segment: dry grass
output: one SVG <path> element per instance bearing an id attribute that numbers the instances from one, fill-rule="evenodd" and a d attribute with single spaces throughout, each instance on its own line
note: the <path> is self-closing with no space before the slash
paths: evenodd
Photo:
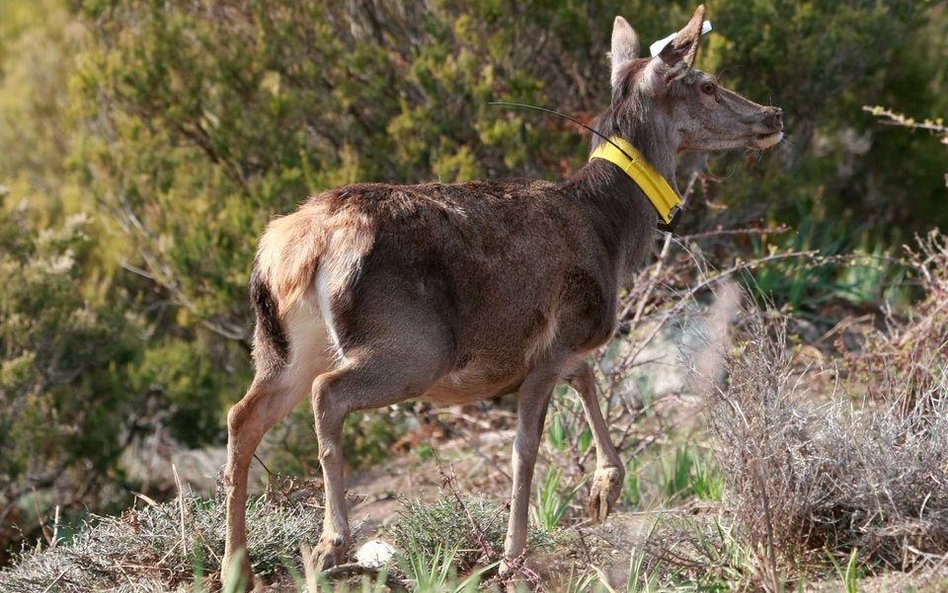
<path id="1" fill-rule="evenodd" d="M 194 580 L 204 580 L 207 587 L 216 583 L 224 542 L 224 505 L 217 502 L 189 494 L 169 502 L 126 511 L 121 517 L 94 517 L 73 541 L 47 549 L 25 552 L 12 568 L 0 573 L 0 591 L 7 593 L 37 593 L 55 591 L 62 593 L 85 593 L 92 591 L 148 592 L 173 590 L 183 586 L 189 588 Z M 255 573 L 268 578 L 287 571 L 289 566 L 301 571 L 299 551 L 301 544 L 313 544 L 320 534 L 321 512 L 300 504 L 287 506 L 271 502 L 263 497 L 252 502 L 248 510 L 249 545 Z"/>

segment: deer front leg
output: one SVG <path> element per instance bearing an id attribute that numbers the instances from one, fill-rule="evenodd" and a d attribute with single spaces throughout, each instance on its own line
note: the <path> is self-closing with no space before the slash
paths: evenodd
<path id="1" fill-rule="evenodd" d="M 589 364 L 584 362 L 568 379 L 568 383 L 577 391 L 580 396 L 587 419 L 592 429 L 597 456 L 597 463 L 590 495 L 587 504 L 587 510 L 591 519 L 596 522 L 603 522 L 614 507 L 620 494 L 625 476 L 625 471 L 617 451 L 610 438 L 608 428 L 604 420 L 596 394 L 596 384 L 593 372 Z"/>
<path id="2" fill-rule="evenodd" d="M 505 559 L 500 572 L 509 572 L 510 563 L 523 555 L 526 546 L 528 519 L 528 511 L 532 480 L 545 418 L 550 398 L 557 380 L 556 373 L 534 371 L 526 378 L 518 393 L 518 412 L 517 431 L 513 446 L 512 459 L 513 481 L 509 521 L 504 550 Z"/>

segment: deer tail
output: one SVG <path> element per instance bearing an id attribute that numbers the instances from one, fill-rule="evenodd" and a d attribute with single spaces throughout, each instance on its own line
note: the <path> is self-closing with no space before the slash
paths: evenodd
<path id="1" fill-rule="evenodd" d="M 275 219 L 269 224 L 259 242 L 251 291 L 262 347 L 269 348 L 276 360 L 288 361 L 290 346 L 283 323 L 295 307 L 303 305 L 314 313 L 321 315 L 333 342 L 338 343 L 329 304 L 333 295 L 344 291 L 358 274 L 363 258 L 374 244 L 374 228 L 370 219 L 354 207 L 329 209 L 330 197 L 307 203 L 293 214 Z"/>
<path id="2" fill-rule="evenodd" d="M 297 213 L 272 220 L 260 240 L 251 279 L 250 296 L 256 319 L 255 342 L 255 355 L 258 365 L 277 363 L 284 366 L 289 359 L 290 345 L 282 320 L 295 305 L 306 297 L 307 290 L 312 289 L 315 275 L 325 242 L 319 232 L 315 232 L 308 217 Z"/>
<path id="3" fill-rule="evenodd" d="M 255 263 L 250 282 L 250 297 L 256 320 L 254 340 L 254 358 L 258 368 L 267 368 L 282 367 L 287 363 L 289 355 L 289 341 L 280 321 L 277 303 L 267 281 L 261 273 L 259 268 Z"/>

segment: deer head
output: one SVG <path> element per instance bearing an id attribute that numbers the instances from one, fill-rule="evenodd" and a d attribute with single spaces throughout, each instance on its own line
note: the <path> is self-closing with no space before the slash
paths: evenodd
<path id="1" fill-rule="evenodd" d="M 637 34 L 623 17 L 616 17 L 612 37 L 612 107 L 600 124 L 607 134 L 616 134 L 635 143 L 656 144 L 673 152 L 722 150 L 742 147 L 765 149 L 777 144 L 783 137 L 782 111 L 778 108 L 762 106 L 720 86 L 714 76 L 693 67 L 699 47 L 705 9 L 703 5 L 698 7 L 688 24 L 653 58 L 638 58 L 639 43 Z M 647 130 L 642 129 L 643 122 L 648 122 Z"/>

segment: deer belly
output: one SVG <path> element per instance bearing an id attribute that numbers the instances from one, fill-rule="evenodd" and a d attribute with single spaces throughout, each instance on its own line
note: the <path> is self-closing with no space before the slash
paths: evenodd
<path id="1" fill-rule="evenodd" d="M 485 373 L 467 367 L 446 375 L 421 396 L 420 400 L 438 404 L 457 405 L 469 404 L 514 392 L 518 389 L 523 380 L 522 376 L 507 378 L 503 380 L 485 380 Z"/>

